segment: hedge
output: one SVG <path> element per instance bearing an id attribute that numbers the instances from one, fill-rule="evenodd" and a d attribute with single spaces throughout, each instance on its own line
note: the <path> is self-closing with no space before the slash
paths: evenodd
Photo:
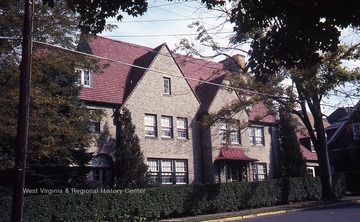
<path id="1" fill-rule="evenodd" d="M 295 202 L 321 199 L 321 186 L 319 178 L 308 178 L 301 178 L 281 179 L 257 182 L 245 182 L 221 184 L 195 185 L 171 186 L 165 186 L 135 190 L 126 189 L 121 191 L 115 191 L 123 193 L 104 193 L 100 192 L 96 193 L 74 194 L 74 192 L 59 194 L 26 195 L 24 209 L 24 221 L 132 221 L 151 220 L 163 218 L 186 216 L 222 212 L 227 212 L 245 209 L 284 204 L 291 202 Z M 11 201 L 10 197 L 0 199 L 0 221 L 10 221 Z"/>

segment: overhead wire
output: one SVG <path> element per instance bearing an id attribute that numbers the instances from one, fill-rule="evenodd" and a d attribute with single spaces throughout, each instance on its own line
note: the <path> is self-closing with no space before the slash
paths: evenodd
<path id="1" fill-rule="evenodd" d="M 272 94 L 265 93 L 252 90 L 244 89 L 237 87 L 216 83 L 215 83 L 205 80 L 198 79 L 190 77 L 183 76 L 179 76 L 163 71 L 136 65 L 120 61 L 105 57 L 91 54 L 74 50 L 70 49 L 44 42 L 34 40 L 33 42 L 39 44 L 44 45 L 63 50 L 73 53 L 89 57 L 91 57 L 116 63 L 132 67 L 141 69 L 147 71 L 151 71 L 157 73 L 164 74 L 171 77 L 180 78 L 184 79 L 198 82 L 202 84 L 207 84 L 224 88 L 240 92 L 252 94 L 264 96 L 270 98 L 282 98 L 286 99 L 288 97 L 282 97 L 276 96 Z M 344 107 L 325 104 L 320 104 L 323 106 L 335 108 L 347 108 L 351 109 L 351 107 L 347 107 L 343 106 Z M 14 37 L 10 37 L 0 36 L 0 39 L 9 39 L 18 40 L 21 38 Z"/>

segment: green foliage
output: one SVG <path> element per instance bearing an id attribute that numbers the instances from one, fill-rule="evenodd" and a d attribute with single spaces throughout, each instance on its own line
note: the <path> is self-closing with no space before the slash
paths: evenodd
<path id="1" fill-rule="evenodd" d="M 244 209 L 278 205 L 290 202 L 295 202 L 313 200 L 319 200 L 321 197 L 321 186 L 319 178 L 300 178 L 282 179 L 258 182 L 246 182 L 222 184 L 171 186 L 165 186 L 153 188 L 117 190 L 117 193 L 101 193 L 99 188 L 99 193 L 87 194 L 59 194 L 32 196 L 25 196 L 25 206 L 24 221 L 78 221 L 80 217 L 84 221 L 140 221 L 185 216 L 222 212 L 229 212 Z M 10 206 L 11 200 L 7 198 L 3 198 L 0 202 L 0 221 L 8 221 L 10 214 Z"/>
<path id="2" fill-rule="evenodd" d="M 124 12 L 130 15 L 135 16 L 142 15 L 147 9 L 147 0 L 135 0 L 137 1 L 129 0 L 115 1 L 111 0 L 97 1 L 70 0 L 63 1 L 51 0 L 42 0 L 43 3 L 53 7 L 61 3 L 67 4 L 67 7 L 80 15 L 80 19 L 79 26 L 84 34 L 85 33 L 92 32 L 93 34 L 100 33 L 104 30 L 106 21 L 106 19 L 117 16 L 117 20 L 121 20 L 123 17 L 119 12 Z"/>
<path id="3" fill-rule="evenodd" d="M 116 130 L 117 131 L 115 151 L 113 155 L 114 161 L 114 166 L 115 186 L 118 188 L 146 186 L 147 182 L 146 178 L 147 166 L 144 162 L 144 158 L 140 148 L 139 139 L 135 133 L 135 126 L 132 122 L 131 114 L 129 110 L 123 107 L 121 114 L 118 110 L 116 116 L 115 114 Z"/>
<path id="4" fill-rule="evenodd" d="M 279 135 L 281 143 L 280 154 L 280 159 L 281 177 L 303 177 L 307 175 L 306 162 L 304 158 L 300 149 L 300 145 L 296 133 L 296 126 L 294 121 L 290 114 L 281 107 L 280 114 Z"/>
<path id="5" fill-rule="evenodd" d="M 258 74 L 262 73 L 264 78 L 268 75 L 280 70 L 280 68 L 308 67 L 319 63 L 321 59 L 318 52 L 333 52 L 337 49 L 340 42 L 340 31 L 348 27 L 360 27 L 360 21 L 357 10 L 360 6 L 359 2 L 350 0 L 342 1 L 326 1 L 322 0 L 306 1 L 258 1 L 240 0 L 235 3 L 231 9 L 230 16 L 230 21 L 235 25 L 234 29 L 236 33 L 232 40 L 235 42 L 240 42 L 251 41 L 251 48 L 249 61 L 252 71 Z M 211 6 L 214 6 L 214 0 L 201 0 Z M 222 5 L 224 1 L 215 1 Z M 338 13 L 340 11 L 346 13 Z"/>

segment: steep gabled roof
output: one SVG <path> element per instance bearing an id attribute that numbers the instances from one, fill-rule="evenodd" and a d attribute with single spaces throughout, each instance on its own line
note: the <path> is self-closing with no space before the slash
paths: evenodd
<path id="1" fill-rule="evenodd" d="M 165 44 L 160 45 L 154 49 L 138 45 L 110 39 L 102 37 L 90 37 L 87 41 L 79 44 L 79 50 L 96 55 L 96 56 L 109 59 L 100 59 L 100 65 L 108 64 L 109 66 L 101 73 L 93 74 L 93 85 L 90 89 L 84 87 L 79 98 L 86 101 L 114 104 L 123 104 L 146 72 L 154 59 L 158 55 L 160 50 Z M 206 112 L 209 108 L 226 76 L 230 74 L 222 62 L 219 63 L 172 53 L 174 59 L 187 81 L 190 87 L 201 103 L 201 108 L 200 112 Z M 252 121 L 259 115 L 266 116 L 258 122 L 272 123 L 275 121 L 275 117 L 263 114 L 267 112 L 265 105 L 259 104 L 253 107 L 249 114 Z M 214 84 L 209 84 L 201 81 L 201 80 L 209 82 Z"/>
<path id="2" fill-rule="evenodd" d="M 133 67 L 130 65 L 136 65 L 147 68 L 157 53 L 157 51 L 160 47 L 153 49 L 137 45 L 109 39 L 102 37 L 92 37 L 87 40 L 87 42 L 82 44 L 80 50 L 102 57 L 107 58 L 114 61 L 104 60 L 100 60 L 101 65 L 107 64 L 110 66 L 105 69 L 103 73 L 97 73 L 93 75 L 93 85 L 90 89 L 84 87 L 80 95 L 80 99 L 87 101 L 115 104 L 121 104 L 126 98 L 133 86 L 141 77 L 144 71 Z"/>
<path id="3" fill-rule="evenodd" d="M 329 137 L 328 140 L 328 145 L 330 145 L 336 141 L 346 127 L 348 123 L 352 121 L 353 119 L 354 114 L 359 111 L 360 107 L 360 101 L 358 101 L 358 103 L 354 106 L 356 107 L 348 108 L 339 108 L 329 115 L 328 119 L 329 123 L 333 123 L 326 129 L 331 130 L 329 129 L 335 130 L 335 132 L 330 139 Z"/>

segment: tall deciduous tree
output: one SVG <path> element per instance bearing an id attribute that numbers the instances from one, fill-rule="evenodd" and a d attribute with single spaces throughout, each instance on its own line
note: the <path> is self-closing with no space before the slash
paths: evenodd
<path id="1" fill-rule="evenodd" d="M 360 3 L 349 0 L 341 1 L 327 1 L 323 0 L 307 1 L 256 1 L 240 0 L 238 1 L 228 1 L 232 3 L 230 9 L 225 11 L 234 26 L 235 35 L 230 39 L 233 44 L 239 46 L 245 42 L 250 42 L 249 59 L 247 66 L 242 70 L 251 70 L 256 81 L 252 84 L 243 81 L 239 76 L 235 76 L 231 82 L 242 89 L 257 89 L 254 98 L 258 100 L 264 99 L 281 103 L 298 116 L 304 124 L 315 147 L 319 161 L 319 166 L 324 198 L 333 198 L 332 179 L 324 127 L 322 119 L 323 115 L 321 108 L 322 99 L 327 96 L 338 87 L 348 82 L 355 82 L 359 77 L 358 69 L 345 69 L 342 65 L 343 60 L 359 59 L 359 43 L 353 43 L 347 46 L 340 45 L 340 34 L 343 29 L 348 28 L 359 29 L 360 21 L 358 8 Z M 226 4 L 227 1 L 207 0 L 201 0 L 210 8 Z M 280 82 L 285 79 L 292 79 L 291 87 L 282 86 Z M 311 123 L 309 113 L 314 119 L 314 124 Z M 344 13 L 338 13 L 340 9 Z"/>
<path id="2" fill-rule="evenodd" d="M 143 155 L 140 148 L 139 139 L 135 133 L 135 126 L 132 122 L 131 114 L 129 110 L 123 107 L 120 114 L 120 110 L 117 110 L 115 116 L 114 114 L 116 125 L 116 132 L 117 130 L 115 153 L 114 151 L 113 157 L 115 161 L 114 173 L 115 179 L 115 186 L 119 188 L 134 187 L 145 186 L 147 183 L 146 174 L 147 170 L 147 166 L 144 162 Z"/>
<path id="3" fill-rule="evenodd" d="M 92 62 L 74 54 L 61 52 L 48 48 L 42 48 L 43 44 L 35 43 L 33 66 L 33 77 L 32 81 L 28 152 L 28 172 L 26 181 L 28 186 L 56 187 L 63 186 L 77 186 L 86 180 L 86 173 L 90 170 L 85 166 L 93 156 L 86 151 L 91 138 L 89 121 L 93 119 L 99 119 L 102 114 L 89 112 L 80 102 L 78 98 L 81 88 L 74 83 L 78 77 L 74 70 L 75 67 L 91 67 L 98 68 Z M 23 1 L 0 1 L 0 23 L 1 27 L 0 32 L 2 37 L 9 37 L 0 39 L 0 168 L 3 172 L 10 172 L 7 176 L 12 175 L 9 170 L 14 164 L 14 151 L 16 144 L 16 129 L 19 77 L 19 60 L 20 44 L 17 39 L 21 37 L 23 6 Z M 35 28 L 34 32 L 35 40 L 70 48 L 75 47 L 74 43 L 77 37 L 77 16 L 60 2 L 53 8 L 43 5 L 38 0 L 36 5 Z M 11 180 L 0 180 L 6 182 L 11 186 Z"/>

